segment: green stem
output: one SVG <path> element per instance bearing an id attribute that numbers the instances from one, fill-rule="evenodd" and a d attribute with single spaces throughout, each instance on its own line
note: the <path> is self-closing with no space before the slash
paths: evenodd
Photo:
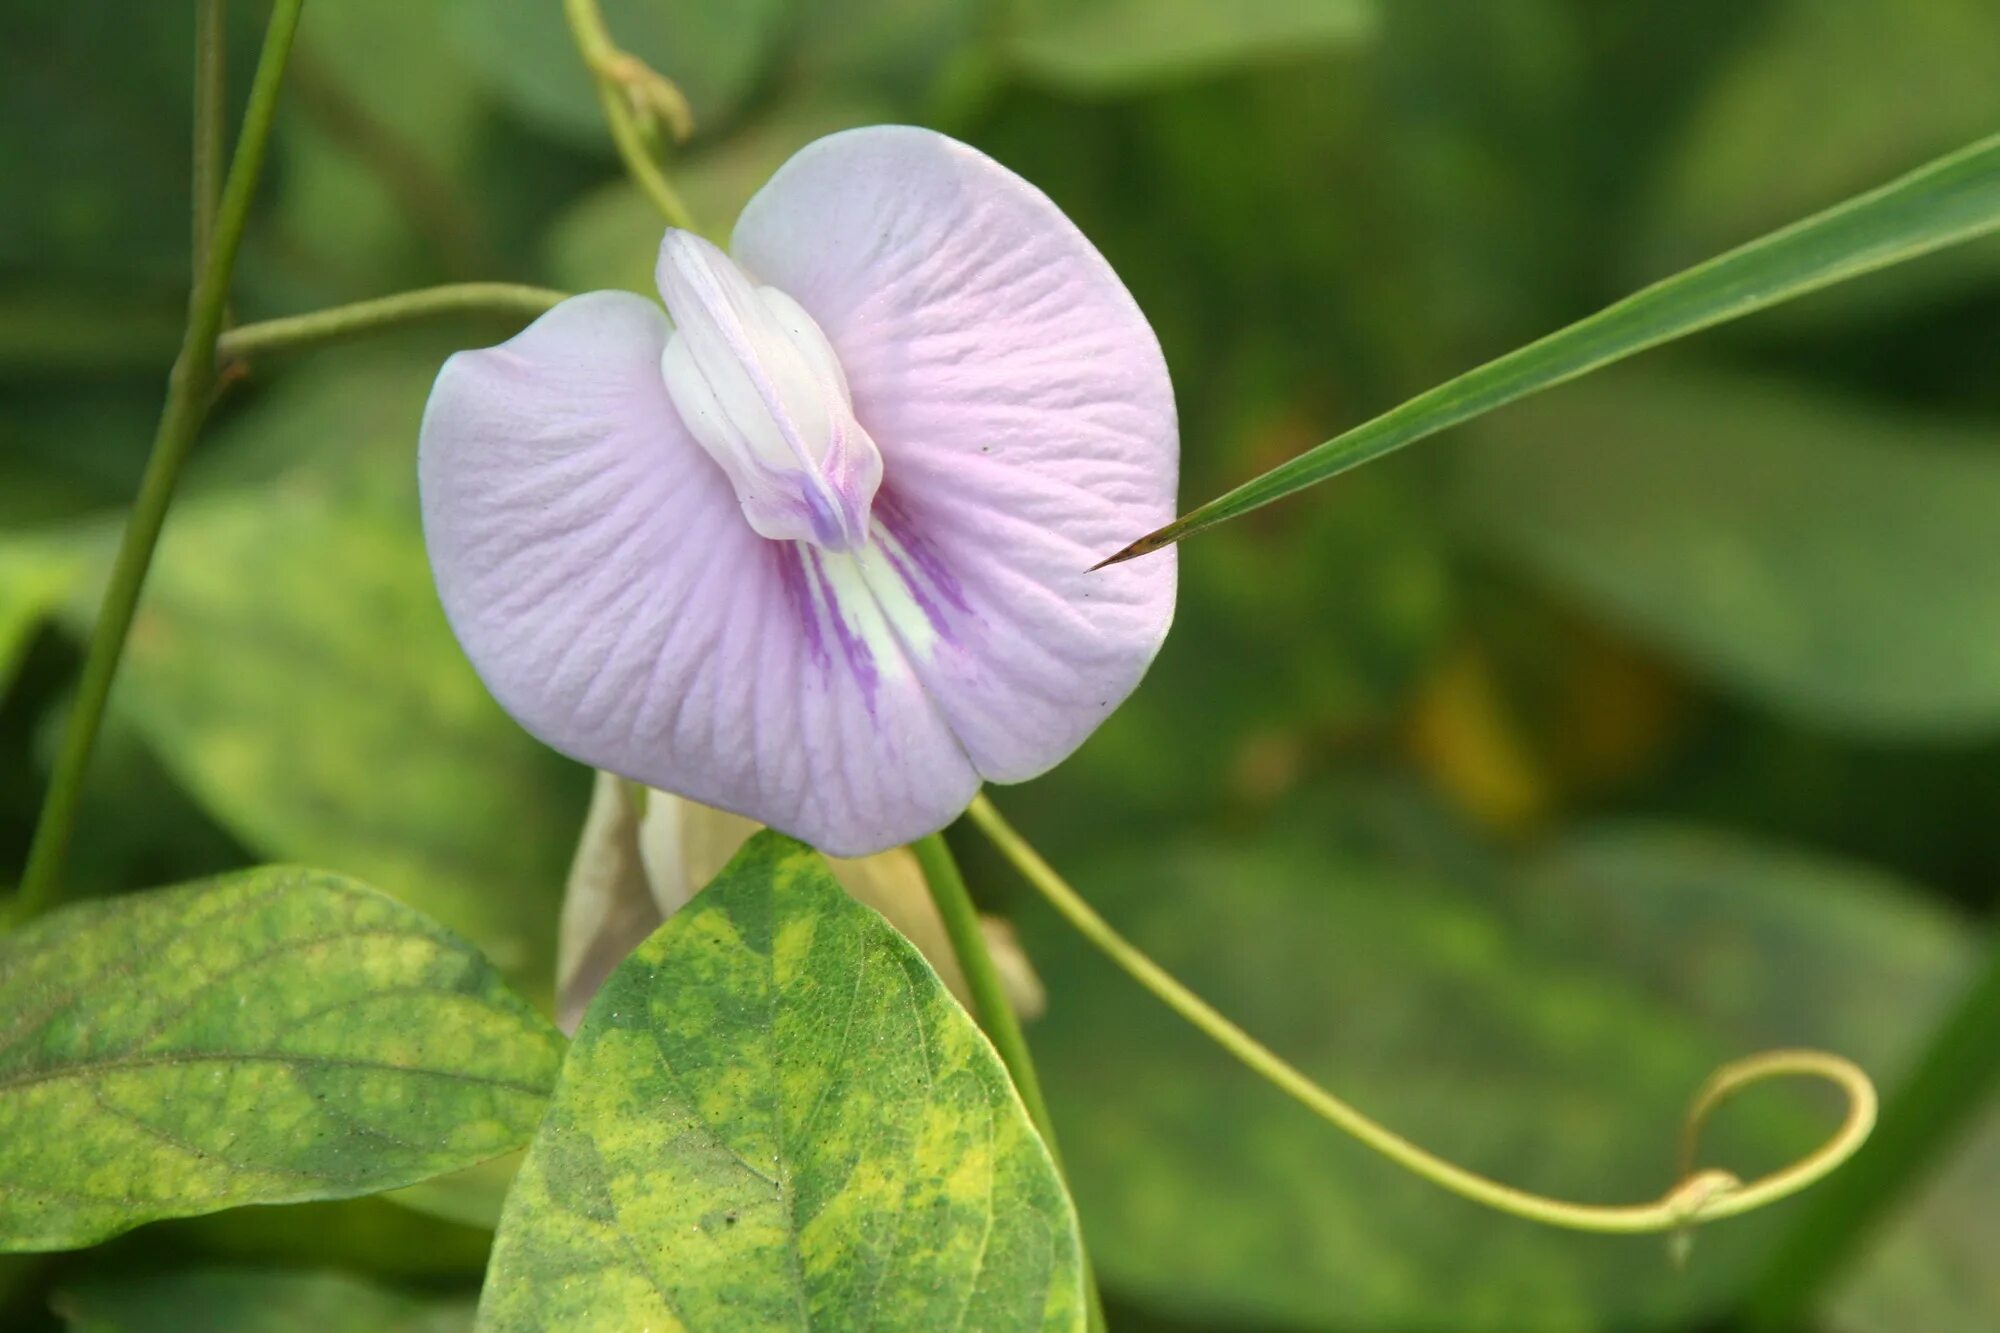
<path id="1" fill-rule="evenodd" d="M 1024 1035 L 986 945 L 977 912 L 943 834 L 932 834 L 911 844 L 972 995 L 975 1015 L 1010 1073 L 1029 1116 L 1041 1136 L 1059 1173 L 1064 1170 L 1047 1107 Z M 1089 1326 L 1093 1331 L 1105 1329 L 1105 1317 L 1094 1274 L 1087 1257 L 1081 1255 Z"/>
<path id="2" fill-rule="evenodd" d="M 196 9 L 196 52 L 193 119 L 194 125 L 191 180 L 192 208 L 192 269 L 198 274 L 205 266 L 213 235 L 218 200 L 222 187 L 222 170 L 225 147 L 226 89 L 226 0 L 199 0 Z"/>
<path id="3" fill-rule="evenodd" d="M 1877 1098 L 1868 1077 L 1848 1060 L 1822 1052 L 1799 1050 L 1772 1051 L 1725 1065 L 1702 1086 L 1687 1113 L 1682 1143 L 1682 1179 L 1657 1201 L 1639 1205 L 1590 1205 L 1549 1198 L 1491 1180 L 1422 1149 L 1334 1096 L 1199 998 L 1109 926 L 1021 837 L 981 793 L 967 813 L 1016 868 L 1073 927 L 1150 992 L 1259 1075 L 1371 1149 L 1444 1189 L 1499 1211 L 1556 1227 L 1607 1234 L 1681 1232 L 1696 1224 L 1736 1215 L 1792 1195 L 1835 1169 L 1865 1141 L 1874 1123 Z M 1814 1077 L 1833 1083 L 1846 1093 L 1849 1112 L 1829 1141 L 1790 1166 L 1746 1184 L 1724 1170 L 1691 1168 L 1700 1128 L 1714 1109 L 1747 1086 L 1774 1077 Z"/>
<path id="4" fill-rule="evenodd" d="M 239 359 L 338 340 L 437 316 L 482 315 L 534 318 L 566 298 L 568 293 L 537 287 L 495 282 L 473 282 L 420 289 L 304 314 L 239 326 L 220 336 L 218 352 L 223 360 Z"/>
<path id="5" fill-rule="evenodd" d="M 277 100 L 303 0 L 274 0 L 238 142 L 216 213 L 210 247 L 198 271 L 181 349 L 169 377 L 167 396 L 149 460 L 111 572 L 47 794 L 36 826 L 13 915 L 24 920 L 54 902 L 89 762 L 109 692 L 179 472 L 197 434 L 213 389 L 217 339 L 221 331 L 232 272 L 268 143 Z"/>
<path id="6" fill-rule="evenodd" d="M 1763 1278 L 1749 1295 L 1746 1328 L 1782 1333 L 1805 1326 L 1828 1287 L 1883 1217 L 1923 1179 L 1927 1169 L 1954 1144 L 2000 1088 L 2000 938 L 1983 972 L 1931 1039 L 1911 1076 L 1886 1103 L 1879 1131 L 1842 1174 L 1825 1188 L 1765 1265 Z"/>
<path id="7" fill-rule="evenodd" d="M 564 0 L 565 13 L 576 43 L 595 82 L 611 135 L 629 173 L 647 194 L 672 226 L 688 230 L 697 229 L 686 205 L 668 181 L 645 141 L 645 136 L 632 105 L 625 94 L 624 81 L 631 77 L 658 77 L 614 44 L 595 0 Z"/>
<path id="8" fill-rule="evenodd" d="M 1026 1109 L 1060 1168 L 1061 1162 L 1046 1104 L 1024 1035 L 987 948 L 978 915 L 954 859 L 941 834 L 933 834 L 909 845 L 917 857 L 971 992 L 975 1014 L 1012 1075 Z"/>

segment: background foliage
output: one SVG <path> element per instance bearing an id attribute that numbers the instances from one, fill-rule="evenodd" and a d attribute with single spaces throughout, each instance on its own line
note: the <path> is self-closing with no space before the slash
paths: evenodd
<path id="1" fill-rule="evenodd" d="M 1830 290 L 1553 393 L 1189 543 L 1179 623 L 1147 685 L 1068 766 L 1001 802 L 1111 918 L 1281 1050 L 1423 1142 L 1537 1188 L 1609 1199 L 1657 1192 L 1680 1099 L 1718 1058 L 1802 1042 L 1853 1053 L 1889 1084 L 1983 953 L 2000 877 L 1999 242 L 1986 241 Z M 716 235 L 775 164 L 819 132 L 880 119 L 919 120 L 977 143 L 1047 190 L 1110 257 L 1160 331 L 1184 412 L 1184 499 L 1201 500 L 1386 406 L 1671 271 L 2000 126 L 2000 12 L 1984 0 L 1460 0 L 1423 6 L 1301 0 L 1212 7 L 1173 0 L 605 0 L 614 33 L 687 87 L 700 127 L 674 174 Z M 387 889 L 475 942 L 522 993 L 546 1001 L 557 894 L 589 777 L 526 740 L 478 688 L 436 611 L 416 526 L 412 458 L 418 407 L 443 353 L 508 331 L 473 325 L 253 366 L 202 441 L 140 614 L 80 828 L 73 877 L 102 894 L 280 859 L 332 866 Z M 1052 1001 L 1032 1032 L 1118 1327 L 1336 1329 L 1693 1329 L 1726 1315 L 1799 1204 L 1706 1233 L 1684 1278 L 1647 1242 L 1561 1236 L 1479 1213 L 1362 1155 L 1246 1076 L 1109 971 L 968 845 L 976 893 L 1014 909 Z M 0 874 L 18 868 L 117 520 L 134 487 L 185 300 L 190 6 L 3 0 L 0 34 Z M 251 319 L 467 276 L 647 290 L 658 219 L 618 171 L 553 3 L 310 4 L 236 291 Z M 0 1321 L 142 1330 L 165 1303 L 232 1330 L 260 1310 L 408 1328 L 463 1327 L 490 1237 L 484 1231 L 374 1198 L 156 1225 L 92 1252 L 0 1260 Z M 1985 1329 L 2000 1321 L 2000 1118 L 1990 1117 L 1906 1201 L 1830 1295 L 1828 1329 Z M 1715 1152 L 1748 1168 L 1787 1157 L 1825 1123 L 1816 1097 L 1766 1091 L 1724 1119 Z M 261 16 L 236 5 L 236 94 Z"/>

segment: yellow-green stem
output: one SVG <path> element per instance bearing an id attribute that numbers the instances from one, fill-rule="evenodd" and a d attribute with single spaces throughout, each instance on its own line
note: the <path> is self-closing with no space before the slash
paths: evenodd
<path id="1" fill-rule="evenodd" d="M 1722 1067 L 1700 1088 L 1684 1120 L 1682 1179 L 1658 1200 L 1636 1205 L 1594 1205 L 1549 1198 L 1498 1182 L 1438 1157 L 1356 1110 L 1275 1054 L 1188 989 L 1119 934 L 1078 895 L 1005 820 L 983 794 L 975 798 L 967 814 L 1037 891 L 1079 932 L 1156 997 L 1262 1077 L 1368 1147 L 1432 1183 L 1472 1201 L 1518 1217 L 1572 1230 L 1616 1234 L 1678 1232 L 1698 1224 L 1737 1215 L 1796 1193 L 1834 1170 L 1863 1144 L 1875 1122 L 1878 1101 L 1872 1083 L 1856 1065 L 1836 1055 L 1806 1049 L 1765 1052 Z M 1724 1170 L 1692 1168 L 1701 1125 L 1715 1108 L 1750 1084 L 1777 1077 L 1811 1077 L 1828 1081 L 1844 1091 L 1849 1105 L 1843 1123 L 1822 1146 L 1787 1167 L 1746 1184 Z"/>
<path id="2" fill-rule="evenodd" d="M 637 116 L 620 83 L 620 70 L 632 59 L 614 45 L 596 0 L 564 0 L 565 14 L 582 57 L 593 77 L 612 137 L 628 171 L 673 227 L 696 230 L 691 214 L 666 177 L 649 148 Z"/>
<path id="3" fill-rule="evenodd" d="M 199 266 L 181 349 L 170 373 L 166 401 L 142 481 L 111 572 L 12 913 L 17 921 L 44 909 L 55 899 L 88 765 L 115 673 L 178 475 L 197 434 L 213 389 L 217 339 L 221 331 L 233 267 L 266 151 L 278 95 L 303 0 L 274 0 L 238 142 L 216 212 L 210 245 Z"/>
<path id="4" fill-rule="evenodd" d="M 1066 1175 L 1040 1084 L 1024 1035 L 988 949 L 976 909 L 942 834 L 933 834 L 909 845 L 918 860 L 972 996 L 975 1015 L 1012 1077 L 1027 1112 L 1046 1145 L 1059 1173 Z M 1096 1333 L 1106 1328 L 1104 1313 L 1092 1266 L 1084 1254 L 1082 1261 L 1089 1327 Z"/>
<path id="5" fill-rule="evenodd" d="M 220 357 L 227 361 L 300 348 L 374 332 L 384 328 L 440 316 L 477 315 L 532 319 L 568 297 L 564 292 L 531 286 L 494 282 L 471 282 L 419 289 L 309 313 L 239 326 L 222 335 L 217 346 Z"/>

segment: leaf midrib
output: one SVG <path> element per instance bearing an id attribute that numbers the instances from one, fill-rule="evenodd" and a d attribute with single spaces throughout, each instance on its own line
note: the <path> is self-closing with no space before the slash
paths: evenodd
<path id="1" fill-rule="evenodd" d="M 548 1088 L 502 1077 L 414 1065 L 400 1065 L 389 1061 L 264 1051 L 230 1051 L 208 1052 L 182 1051 L 140 1056 L 122 1056 L 32 1070 L 12 1077 L 0 1077 L 0 1092 L 101 1073 L 164 1066 L 179 1066 L 209 1063 L 269 1063 L 315 1069 L 349 1069 L 447 1079 L 451 1081 L 499 1088 L 542 1099 L 548 1095 Z"/>

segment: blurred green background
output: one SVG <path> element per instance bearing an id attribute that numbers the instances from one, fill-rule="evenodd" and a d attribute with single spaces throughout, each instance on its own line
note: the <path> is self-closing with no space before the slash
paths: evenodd
<path id="1" fill-rule="evenodd" d="M 998 800 L 1117 925 L 1275 1047 L 1419 1142 L 1527 1187 L 1593 1199 L 1651 1198 L 1669 1182 L 1679 1106 L 1716 1062 L 1775 1044 L 1845 1051 L 1891 1087 L 1980 962 L 2000 891 L 2000 244 L 1986 241 L 1870 277 L 1595 375 L 1189 543 L 1178 626 L 1142 691 L 1064 768 Z M 1243 0 L 603 0 L 615 36 L 684 85 L 700 125 L 673 172 L 714 235 L 789 152 L 826 130 L 887 119 L 925 123 L 976 143 L 1046 190 L 1109 256 L 1159 330 L 1179 393 L 1190 505 L 1442 379 L 1679 268 L 2000 128 L 2000 9 L 1989 0 Z M 256 364 L 224 397 L 187 476 L 137 622 L 81 822 L 72 878 L 87 892 L 119 892 L 269 859 L 312 862 L 369 879 L 470 934 L 528 993 L 547 1000 L 556 901 L 590 776 L 527 740 L 483 694 L 436 609 L 416 523 L 413 456 L 419 408 L 443 354 L 511 331 L 474 321 Z M 1113 972 L 965 838 L 979 896 L 1017 918 L 1052 1000 L 1032 1032 L 1117 1328 L 1539 1331 L 1724 1328 L 1802 1202 L 1705 1231 L 1685 1274 L 1656 1241 L 1574 1237 L 1484 1213 L 1374 1160 L 1232 1064 Z M 134 491 L 185 302 L 192 5 L 0 0 L 0 877 L 17 874 L 122 507 Z M 245 320 L 472 276 L 645 291 L 661 223 L 620 173 L 554 0 L 318 0 L 308 8 L 233 303 Z M 156 1225 L 82 1255 L 0 1259 L 0 1326 L 156 1329 L 463 1328 L 486 1234 L 375 1198 Z M 1821 1328 L 1866 1333 L 2000 1328 L 2000 1115 L 1989 1113 L 1902 1202 L 1824 1297 Z M 1759 1091 L 1721 1119 L 1711 1155 L 1749 1174 L 1794 1157 L 1830 1126 L 1834 1104 L 1811 1089 Z M 240 102 L 262 13 L 234 5 L 232 94 Z"/>

